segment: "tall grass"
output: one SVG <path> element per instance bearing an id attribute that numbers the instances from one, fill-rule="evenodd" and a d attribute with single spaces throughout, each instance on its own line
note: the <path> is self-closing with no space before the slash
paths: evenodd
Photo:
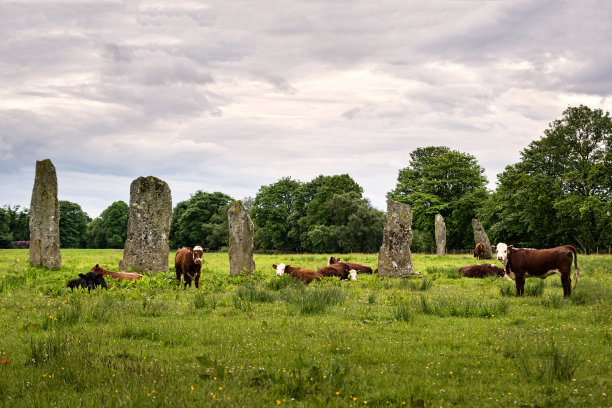
<path id="1" fill-rule="evenodd" d="M 573 378 L 577 369 L 582 363 L 582 357 L 576 353 L 576 349 L 560 349 L 553 341 L 552 345 L 544 347 L 540 346 L 535 353 L 519 352 L 516 361 L 517 368 L 523 377 L 533 381 L 567 381 Z"/>
<path id="2" fill-rule="evenodd" d="M 507 301 L 503 300 L 477 300 L 472 298 L 460 297 L 452 297 L 446 296 L 430 298 L 421 295 L 420 300 L 420 305 L 421 311 L 425 314 L 443 317 L 490 317 L 503 315 L 507 313 L 509 306 Z"/>
<path id="3" fill-rule="evenodd" d="M 298 290 L 291 288 L 285 289 L 281 294 L 281 298 L 288 303 L 297 306 L 301 314 L 307 315 L 321 313 L 330 307 L 342 304 L 346 298 L 346 293 L 341 287 L 313 287 L 306 290 Z"/>

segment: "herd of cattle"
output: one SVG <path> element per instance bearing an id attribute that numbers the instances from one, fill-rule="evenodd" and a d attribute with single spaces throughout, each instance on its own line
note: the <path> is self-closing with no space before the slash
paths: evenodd
<path id="1" fill-rule="evenodd" d="M 571 293 L 571 266 L 574 261 L 574 290 L 578 281 L 579 271 L 577 264 L 577 252 L 575 247 L 567 245 L 549 249 L 537 249 L 515 248 L 504 243 L 500 243 L 490 248 L 505 267 L 501 268 L 493 264 L 476 264 L 460 268 L 459 272 L 462 276 L 472 278 L 482 278 L 494 276 L 514 280 L 516 284 L 517 296 L 523 296 L 526 277 L 537 277 L 543 279 L 554 274 L 560 274 L 564 297 L 569 297 Z M 361 264 L 346 262 L 332 256 L 328 260 L 328 265 L 315 271 L 284 264 L 272 265 L 278 277 L 286 274 L 307 284 L 329 277 L 337 277 L 341 279 L 356 280 L 358 274 L 377 274 L 378 270 Z M 202 263 L 202 255 L 209 250 L 200 246 L 189 248 L 180 248 L 175 255 L 176 278 L 179 284 L 183 278 L 185 288 L 193 282 L 198 290 Z M 103 277 L 109 275 L 119 280 L 125 279 L 136 280 L 143 276 L 136 273 L 112 272 L 97 265 L 89 272 L 69 281 L 67 285 L 70 289 L 79 288 L 91 290 L 97 287 L 108 288 Z M 478 242 L 474 250 L 474 257 L 485 260 L 487 249 L 486 244 Z"/>

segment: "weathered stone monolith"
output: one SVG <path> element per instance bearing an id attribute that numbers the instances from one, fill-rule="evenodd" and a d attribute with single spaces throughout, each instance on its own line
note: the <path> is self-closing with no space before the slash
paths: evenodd
<path id="1" fill-rule="evenodd" d="M 253 243 L 254 227 L 252 221 L 243 205 L 242 201 L 238 201 L 228 210 L 229 236 L 229 249 L 230 275 L 237 275 L 244 272 L 248 274 L 255 270 L 255 263 L 253 257 Z"/>
<path id="2" fill-rule="evenodd" d="M 441 214 L 436 214 L 435 219 L 435 231 L 436 251 L 437 256 L 444 256 L 446 253 L 446 226 L 443 218 Z"/>
<path id="3" fill-rule="evenodd" d="M 475 245 L 482 241 L 485 245 L 485 255 L 486 259 L 490 259 L 492 256 L 492 251 L 490 242 L 488 237 L 480 221 L 474 218 L 472 219 L 472 223 Z"/>
<path id="4" fill-rule="evenodd" d="M 412 210 L 409 205 L 393 201 L 389 201 L 387 205 L 387 211 L 383 233 L 383 242 L 379 252 L 378 265 L 379 275 L 391 277 L 406 277 L 414 274 L 412 264 L 410 247 L 412 240 L 412 232 L 411 228 L 412 216 Z"/>
<path id="5" fill-rule="evenodd" d="M 61 262 L 59 232 L 59 214 L 58 185 L 55 167 L 49 159 L 36 162 L 35 179 L 31 198 L 29 227 L 30 231 L 29 257 L 31 266 L 41 266 L 50 269 L 61 269 Z"/>
<path id="6" fill-rule="evenodd" d="M 119 270 L 130 270 L 138 272 L 150 272 L 154 273 L 168 270 L 169 246 L 168 242 L 170 226 L 172 215 L 172 205 L 171 192 L 167 183 L 153 176 L 139 177 L 132 182 L 130 188 L 130 210 L 128 222 L 128 229 L 123 258 L 119 263 Z"/>

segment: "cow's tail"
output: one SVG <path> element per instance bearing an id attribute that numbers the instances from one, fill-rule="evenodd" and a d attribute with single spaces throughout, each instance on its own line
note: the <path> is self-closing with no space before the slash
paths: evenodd
<path id="1" fill-rule="evenodd" d="M 573 253 L 574 261 L 574 265 L 575 269 L 574 274 L 574 283 L 573 290 L 575 290 L 577 285 L 579 274 L 579 270 L 577 264 L 577 251 L 575 247 L 571 245 L 567 245 L 567 246 L 571 251 Z"/>

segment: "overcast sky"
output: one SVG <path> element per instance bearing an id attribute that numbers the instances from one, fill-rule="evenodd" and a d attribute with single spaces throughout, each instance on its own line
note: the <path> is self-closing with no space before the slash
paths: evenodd
<path id="1" fill-rule="evenodd" d="M 586 105 L 612 112 L 612 1 L 506 1 L 306 0 L 302 1 L 236 0 L 110 1 L 0 0 L 0 203 L 29 208 L 36 160 L 51 159 L 57 170 L 60 199 L 78 203 L 93 218 L 118 199 L 129 203 L 129 183 L 139 176 L 156 176 L 170 184 L 174 205 L 198 191 L 220 191 L 238 199 L 256 195 L 259 188 L 287 176 L 305 182 L 319 175 L 348 174 L 364 188 L 364 195 L 377 208 L 385 210 L 385 194 L 395 187 L 399 169 L 409 166 L 409 153 L 421 146 L 442 145 L 476 156 L 494 190 L 498 172 L 519 160 L 520 152 L 570 106 Z"/>

